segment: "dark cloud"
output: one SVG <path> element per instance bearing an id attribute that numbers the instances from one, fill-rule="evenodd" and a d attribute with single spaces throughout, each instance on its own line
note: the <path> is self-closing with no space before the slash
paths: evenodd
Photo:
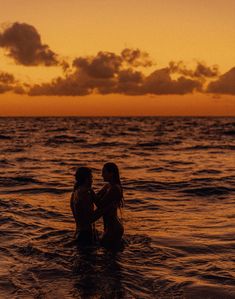
<path id="1" fill-rule="evenodd" d="M 217 77 L 219 74 L 218 66 L 215 65 L 211 67 L 207 67 L 206 65 L 202 63 L 198 63 L 196 68 L 194 72 L 194 77 L 203 77 L 210 78 Z"/>
<path id="2" fill-rule="evenodd" d="M 208 66 L 203 62 L 197 62 L 195 68 L 189 68 L 182 61 L 176 62 L 172 60 L 166 68 L 158 69 L 154 70 L 151 74 L 146 75 L 142 68 L 153 67 L 154 64 L 148 53 L 137 49 L 124 48 L 119 55 L 112 52 L 99 51 L 96 56 L 80 57 L 74 59 L 71 68 L 67 61 L 63 60 L 59 60 L 58 55 L 51 50 L 48 45 L 42 43 L 40 35 L 34 27 L 28 24 L 16 22 L 0 31 L 0 47 L 7 51 L 7 55 L 15 60 L 16 64 L 21 64 L 27 66 L 35 66 L 39 65 L 50 66 L 61 66 L 64 72 L 63 76 L 56 78 L 49 83 L 37 84 L 32 86 L 26 84 L 22 85 L 15 79 L 13 75 L 5 72 L 0 72 L 0 93 L 4 93 L 10 91 L 21 94 L 26 93 L 33 95 L 51 95 L 80 96 L 88 95 L 93 93 L 104 94 L 109 94 L 113 93 L 118 94 L 134 95 L 153 94 L 159 95 L 168 94 L 187 94 L 196 91 L 217 94 L 226 94 L 235 95 L 235 67 L 230 70 L 226 73 L 220 76 L 218 66 Z"/>
<path id="3" fill-rule="evenodd" d="M 97 56 L 90 58 L 83 58 L 81 57 L 74 60 L 73 65 L 74 66 L 88 74 L 90 77 L 99 78 L 111 78 L 115 76 L 118 72 L 121 67 L 122 63 L 123 62 L 121 57 L 111 52 L 98 52 Z"/>
<path id="4" fill-rule="evenodd" d="M 8 91 L 12 90 L 11 86 L 3 84 L 0 83 L 0 94 L 4 93 Z"/>
<path id="5" fill-rule="evenodd" d="M 50 49 L 48 45 L 42 44 L 40 35 L 34 27 L 28 24 L 24 23 L 19 23 L 15 22 L 9 27 L 4 30 L 0 35 L 0 47 L 8 50 L 8 56 L 14 59 L 16 63 L 21 64 L 27 66 L 34 66 L 39 65 L 52 66 L 58 64 L 57 55 Z"/>
<path id="6" fill-rule="evenodd" d="M 121 55 L 110 52 L 104 52 L 100 51 L 96 56 L 88 57 L 79 57 L 73 60 L 73 65 L 74 69 L 72 73 L 68 73 L 64 78 L 57 78 L 50 83 L 34 86 L 29 90 L 30 95 L 71 95 L 86 95 L 94 92 L 99 94 L 120 93 L 125 90 L 127 91 L 127 85 L 131 85 L 130 81 L 137 80 L 137 77 L 143 76 L 139 73 L 131 69 L 123 69 L 125 62 Z"/>
<path id="7" fill-rule="evenodd" d="M 16 94 L 26 94 L 26 93 L 25 89 L 21 86 L 16 86 L 11 90 Z"/>
<path id="8" fill-rule="evenodd" d="M 143 93 L 144 75 L 140 72 L 129 68 L 119 72 L 115 92 L 116 93 L 124 94 L 129 95 L 139 95 Z"/>
<path id="9" fill-rule="evenodd" d="M 171 75 L 174 71 L 169 67 L 154 71 L 148 76 L 134 68 L 141 66 L 149 67 L 150 63 L 144 63 L 141 54 L 142 52 L 138 50 L 125 49 L 120 55 L 110 52 L 99 52 L 95 57 L 82 57 L 76 58 L 73 62 L 73 72 L 68 72 L 64 78 L 60 77 L 54 80 L 50 83 L 32 86 L 29 91 L 29 95 L 65 95 L 76 96 L 87 95 L 92 93 L 105 94 L 109 94 L 113 93 L 118 94 L 134 95 L 153 94 L 182 94 L 191 93 L 195 90 L 201 90 L 201 84 L 199 80 L 191 78 L 187 78 L 181 75 L 178 79 L 172 79 Z"/>
<path id="10" fill-rule="evenodd" d="M 171 69 L 169 68 L 162 68 L 164 69 L 157 70 L 150 74 L 145 80 L 144 85 L 144 89 L 145 93 L 154 94 L 184 94 L 191 93 L 195 90 L 200 90 L 201 88 L 201 84 L 199 81 L 186 78 L 182 76 L 181 76 L 177 79 L 173 80 L 170 75 L 171 73 Z"/>
<path id="11" fill-rule="evenodd" d="M 141 51 L 138 49 L 132 49 L 126 48 L 121 52 L 121 56 L 123 60 L 129 64 L 134 67 L 142 66 L 145 67 L 149 67 L 153 65 L 153 62 L 150 58 L 148 53 L 146 52 Z"/>
<path id="12" fill-rule="evenodd" d="M 60 64 L 62 68 L 64 73 L 67 73 L 65 72 L 69 71 L 70 67 L 69 63 L 67 61 L 63 60 L 60 62 Z"/>
<path id="13" fill-rule="evenodd" d="M 227 72 L 219 77 L 218 80 L 211 82 L 208 86 L 207 91 L 208 93 L 221 94 L 235 95 L 235 67 L 234 67 Z"/>
<path id="14" fill-rule="evenodd" d="M 17 85 L 18 84 L 13 75 L 6 72 L 0 72 L 0 93 L 4 93 L 8 91 L 13 91 L 14 89 Z"/>
<path id="15" fill-rule="evenodd" d="M 0 72 L 0 83 L 5 84 L 11 84 L 15 82 L 15 79 L 13 75 L 5 72 Z"/>
<path id="16" fill-rule="evenodd" d="M 86 86 L 82 84 L 72 76 L 69 76 L 65 78 L 58 77 L 60 78 L 55 79 L 50 83 L 46 83 L 39 85 L 37 84 L 30 88 L 29 93 L 29 95 L 56 95 L 73 96 L 80 95 L 80 96 L 84 95 L 88 95 L 90 93 L 90 89 Z"/>
<path id="17" fill-rule="evenodd" d="M 46 83 L 39 85 L 37 84 L 31 87 L 29 91 L 29 95 L 45 95 L 82 96 L 90 94 L 94 92 L 101 94 L 109 94 L 114 90 L 116 85 L 116 81 L 112 79 L 97 78 L 91 77 L 86 74 L 76 71 L 73 73 L 68 75 L 64 78 L 59 77 L 55 79 L 50 83 Z"/>
<path id="18" fill-rule="evenodd" d="M 172 73 L 176 73 L 181 74 L 185 76 L 193 78 L 202 79 L 217 77 L 219 74 L 218 66 L 216 65 L 209 67 L 205 64 L 199 61 L 194 69 L 188 69 L 184 64 L 182 61 L 177 62 L 173 62 L 173 61 L 169 63 L 169 67 Z"/>

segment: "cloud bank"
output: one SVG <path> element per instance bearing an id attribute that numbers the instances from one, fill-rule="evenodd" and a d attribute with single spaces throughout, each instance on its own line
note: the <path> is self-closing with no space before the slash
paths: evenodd
<path id="1" fill-rule="evenodd" d="M 138 49 L 131 49 L 125 48 L 120 55 L 110 52 L 98 52 L 96 56 L 88 57 L 79 57 L 73 60 L 73 70 L 67 74 L 64 78 L 60 77 L 53 80 L 52 82 L 39 85 L 37 84 L 32 87 L 29 92 L 30 95 L 65 95 L 76 96 L 87 95 L 92 93 L 105 94 L 123 94 L 127 95 L 162 94 L 184 94 L 191 93 L 195 90 L 199 90 L 203 87 L 199 79 L 188 75 L 186 76 L 180 74 L 180 71 L 171 65 L 169 67 L 156 70 L 147 76 L 142 71 L 138 70 L 139 67 L 146 68 L 154 65 L 146 52 L 142 52 Z M 181 75 L 176 79 L 172 79 L 171 74 L 176 73 Z"/>
<path id="2" fill-rule="evenodd" d="M 15 22 L 0 32 L 0 48 L 4 49 L 7 55 L 14 60 L 16 64 L 27 66 L 58 66 L 62 67 L 64 74 L 47 83 L 30 85 L 25 82 L 21 83 L 15 79 L 13 75 L 6 72 L 0 72 L 0 93 L 4 93 L 9 91 L 17 93 L 24 93 L 33 96 L 47 95 L 62 96 L 83 96 L 91 94 L 103 94 L 144 95 L 165 95 L 174 94 L 179 95 L 190 94 L 196 92 L 205 93 L 235 95 L 235 67 L 220 76 L 218 66 L 208 66 L 202 62 L 198 62 L 194 68 L 190 68 L 185 65 L 183 61 L 171 61 L 167 67 L 159 69 L 152 70 L 156 65 L 149 56 L 147 52 L 136 49 L 125 48 L 118 54 L 106 51 L 100 51 L 96 55 L 87 57 L 78 57 L 74 59 L 71 66 L 66 60 L 60 60 L 58 54 L 52 51 L 48 45 L 42 43 L 40 35 L 34 26 L 24 23 Z M 145 70 L 151 67 L 151 71 L 147 76 Z"/>

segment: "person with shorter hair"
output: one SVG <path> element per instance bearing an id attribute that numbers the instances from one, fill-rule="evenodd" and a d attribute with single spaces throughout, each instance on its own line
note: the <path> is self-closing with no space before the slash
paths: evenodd
<path id="1" fill-rule="evenodd" d="M 116 164 L 110 162 L 103 165 L 102 174 L 104 182 L 107 182 L 99 192 L 95 195 L 95 197 L 93 193 L 93 200 L 98 208 L 92 215 L 92 223 L 98 219 L 103 216 L 104 228 L 104 232 L 101 241 L 101 245 L 107 248 L 114 249 L 118 249 L 122 243 L 122 237 L 124 232 L 124 228 L 118 216 L 118 209 L 122 209 L 124 200 L 123 196 L 123 192 L 118 168 Z"/>
<path id="2" fill-rule="evenodd" d="M 92 172 L 90 168 L 86 167 L 79 167 L 76 172 L 75 177 L 75 182 L 74 189 L 71 196 L 70 205 L 73 215 L 75 220 L 76 226 L 75 238 L 79 245 L 85 246 L 94 244 L 96 237 L 96 233 L 95 229 L 94 224 L 91 223 L 91 218 L 93 217 L 94 209 L 93 197 L 92 184 Z"/>

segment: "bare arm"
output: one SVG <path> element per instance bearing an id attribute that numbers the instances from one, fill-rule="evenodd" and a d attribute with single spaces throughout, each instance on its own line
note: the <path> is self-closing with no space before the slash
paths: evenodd
<path id="1" fill-rule="evenodd" d="M 108 187 L 108 184 L 104 185 L 96 194 L 96 196 L 99 200 L 100 199 L 104 196 L 107 191 Z"/>
<path id="2" fill-rule="evenodd" d="M 104 185 L 96 194 L 92 188 L 91 191 L 91 195 L 93 203 L 95 204 L 97 208 L 101 207 L 102 206 L 102 202 L 101 201 L 105 195 L 107 191 L 108 187 L 107 183 L 106 185 Z"/>
<path id="3" fill-rule="evenodd" d="M 93 189 L 91 191 L 91 197 L 93 202 L 96 206 L 98 208 L 101 206 L 100 201 L 99 195 L 98 197 L 97 194 L 96 195 Z"/>
<path id="4" fill-rule="evenodd" d="M 115 187 L 117 186 L 112 186 L 110 190 L 102 197 L 101 203 L 97 210 L 95 210 L 91 218 L 91 222 L 95 222 L 97 220 L 105 214 L 109 212 L 114 211 L 117 209 L 118 205 L 118 203 L 117 205 L 120 196 L 121 196 L 119 188 Z"/>
<path id="5" fill-rule="evenodd" d="M 95 210 L 92 216 L 91 217 L 91 221 L 90 219 L 91 223 L 92 223 L 96 221 L 107 213 L 113 211 L 115 211 L 117 207 L 116 203 L 115 202 L 111 202 L 111 203 L 103 207 L 101 207 Z"/>
<path id="6" fill-rule="evenodd" d="M 70 202 L 70 206 L 72 211 L 72 213 L 74 217 L 76 224 L 78 224 L 78 199 L 76 191 L 74 191 L 71 196 Z"/>

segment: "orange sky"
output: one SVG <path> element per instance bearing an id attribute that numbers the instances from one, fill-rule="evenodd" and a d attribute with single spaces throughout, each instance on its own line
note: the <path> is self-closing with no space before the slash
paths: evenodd
<path id="1" fill-rule="evenodd" d="M 4 30 L 10 24 L 15 22 L 24 23 L 34 26 L 40 35 L 43 43 L 48 45 L 51 50 L 57 53 L 65 60 L 71 62 L 77 57 L 91 55 L 95 55 L 100 51 L 109 51 L 119 54 L 125 48 L 139 48 L 149 54 L 155 65 L 143 71 L 148 74 L 153 71 L 167 66 L 169 62 L 183 60 L 187 66 L 200 61 L 210 66 L 215 64 L 219 66 L 220 74 L 227 72 L 235 65 L 235 31 L 235 20 L 234 16 L 235 6 L 235 0 L 181 0 L 177 1 L 139 0 L 120 1 L 104 0 L 69 0 L 32 1 L 26 0 L 0 0 L 0 18 Z M 0 93 L 0 115 L 146 115 L 235 115 L 235 98 L 234 94 L 216 97 L 196 92 L 183 95 L 156 95 L 127 96 L 119 94 L 76 96 L 37 96 L 17 95 L 11 92 Z M 61 67 L 31 66 L 17 65 L 13 59 L 6 56 L 6 49 L 0 49 L 0 71 L 13 74 L 16 79 L 28 84 L 47 82 L 59 76 L 63 76 Z"/>

